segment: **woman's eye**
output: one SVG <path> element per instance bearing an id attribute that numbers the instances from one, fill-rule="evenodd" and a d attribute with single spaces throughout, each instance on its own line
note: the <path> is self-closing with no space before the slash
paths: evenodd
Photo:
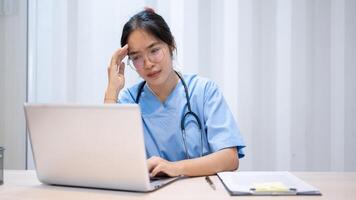
<path id="1" fill-rule="evenodd" d="M 137 61 L 140 57 L 138 56 L 132 56 L 130 59 L 133 61 Z"/>
<path id="2" fill-rule="evenodd" d="M 159 50 L 159 48 L 155 48 L 151 50 L 151 53 L 157 53 Z"/>

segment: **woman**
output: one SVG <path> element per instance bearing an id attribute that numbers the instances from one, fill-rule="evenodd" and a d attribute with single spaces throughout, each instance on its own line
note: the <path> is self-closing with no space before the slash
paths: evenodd
<path id="1" fill-rule="evenodd" d="M 239 165 L 239 158 L 244 156 L 242 149 L 244 145 L 235 121 L 223 97 L 216 84 L 210 80 L 194 75 L 182 75 L 173 69 L 173 54 L 176 49 L 175 42 L 168 26 L 162 17 L 149 8 L 133 16 L 124 26 L 121 39 L 121 48 L 116 51 L 112 57 L 108 72 L 108 85 L 105 95 L 104 103 L 138 103 L 141 109 L 148 166 L 151 177 L 159 175 L 177 176 L 181 175 L 190 176 L 200 176 L 214 174 L 221 171 L 236 170 Z M 125 66 L 123 59 L 128 55 L 128 62 L 145 81 L 123 90 L 125 82 L 124 72 Z"/>

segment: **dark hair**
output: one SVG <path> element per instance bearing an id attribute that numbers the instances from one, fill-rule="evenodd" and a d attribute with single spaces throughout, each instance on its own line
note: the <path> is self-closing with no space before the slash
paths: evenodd
<path id="1" fill-rule="evenodd" d="M 124 25 L 121 38 L 121 46 L 123 46 L 127 44 L 128 38 L 131 33 L 135 30 L 140 29 L 146 31 L 153 36 L 167 44 L 169 46 L 171 55 L 172 55 L 174 50 L 176 50 L 176 46 L 174 38 L 171 32 L 169 27 L 163 18 L 159 15 L 155 13 L 153 9 L 145 9 L 145 10 L 138 13 L 131 17 L 129 21 Z"/>

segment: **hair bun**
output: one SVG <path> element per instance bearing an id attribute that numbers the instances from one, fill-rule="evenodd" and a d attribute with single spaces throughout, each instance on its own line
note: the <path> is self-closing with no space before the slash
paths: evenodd
<path id="1" fill-rule="evenodd" d="M 155 13 L 154 9 L 150 7 L 146 6 L 145 8 L 144 6 L 144 10 L 147 12 Z"/>

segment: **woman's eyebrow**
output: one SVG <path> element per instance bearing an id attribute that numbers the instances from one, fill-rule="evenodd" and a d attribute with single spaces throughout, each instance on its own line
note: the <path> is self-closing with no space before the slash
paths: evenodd
<path id="1" fill-rule="evenodd" d="M 139 53 L 136 51 L 132 51 L 134 52 L 128 52 L 127 56 L 128 55 L 129 56 Z"/>
<path id="2" fill-rule="evenodd" d="M 155 46 L 161 43 L 159 42 L 153 42 L 153 43 L 146 47 L 145 49 L 150 49 Z M 129 52 L 128 55 L 131 56 L 131 55 L 139 53 L 138 51 L 131 51 L 133 52 Z"/>
<path id="3" fill-rule="evenodd" d="M 155 42 L 153 43 L 147 47 L 145 48 L 148 49 L 149 49 L 161 43 L 159 42 Z"/>

